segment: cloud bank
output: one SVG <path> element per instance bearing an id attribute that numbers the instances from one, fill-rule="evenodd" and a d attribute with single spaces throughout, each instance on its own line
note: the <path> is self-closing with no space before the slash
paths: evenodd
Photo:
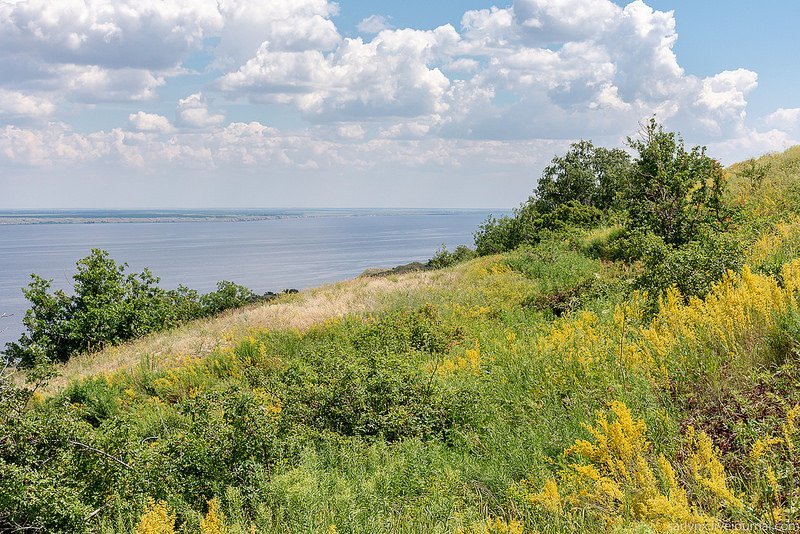
<path id="1" fill-rule="evenodd" d="M 223 168 L 275 168 L 323 172 L 332 179 L 344 168 L 366 173 L 389 164 L 407 168 L 450 169 L 454 177 L 466 162 L 479 161 L 488 181 L 499 172 L 526 173 L 547 161 L 556 149 L 579 137 L 617 145 L 635 131 L 637 122 L 653 114 L 691 140 L 709 144 L 724 161 L 790 145 L 800 137 L 800 110 L 781 108 L 758 120 L 747 120 L 748 95 L 758 86 L 758 74 L 742 67 L 701 78 L 683 70 L 673 50 L 677 38 L 675 13 L 656 11 L 640 0 L 621 7 L 608 0 L 515 0 L 511 6 L 465 11 L 458 28 L 448 24 L 434 29 L 393 28 L 389 18 L 374 14 L 357 25 L 361 36 L 347 37 L 335 24 L 341 7 L 327 0 L 0 0 L 0 167 L 52 169 L 116 166 L 156 173 L 187 166 L 224 176 Z M 130 108 L 115 127 L 90 131 L 76 124 L 109 106 Z M 269 115 L 296 117 L 280 128 L 270 124 Z M 202 76 L 202 88 L 190 83 Z M 240 120 L 246 114 L 260 120 Z"/>

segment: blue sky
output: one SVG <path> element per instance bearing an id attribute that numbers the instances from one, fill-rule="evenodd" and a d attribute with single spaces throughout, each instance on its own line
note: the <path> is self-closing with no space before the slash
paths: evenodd
<path id="1" fill-rule="evenodd" d="M 800 136 L 800 69 L 795 68 L 800 46 L 793 25 L 800 17 L 800 2 L 697 1 L 523 0 L 500 4 L 471 0 L 457 1 L 271 0 L 0 0 L 0 192 L 0 208 L 81 207 L 510 207 L 526 198 L 547 161 L 583 137 L 617 147 L 651 114 L 726 163 L 797 144 Z"/>

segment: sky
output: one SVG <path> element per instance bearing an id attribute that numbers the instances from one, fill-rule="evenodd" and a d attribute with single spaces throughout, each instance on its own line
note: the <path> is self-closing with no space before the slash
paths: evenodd
<path id="1" fill-rule="evenodd" d="M 326 0 L 0 0 L 0 208 L 388 207 L 509 208 L 528 198 L 544 165 L 578 139 L 621 148 L 650 115 L 726 164 L 800 143 L 800 45 L 795 26 L 800 17 L 800 1 L 701 0 L 520 0 L 498 4 L 477 0 L 342 0 L 337 3 Z"/>

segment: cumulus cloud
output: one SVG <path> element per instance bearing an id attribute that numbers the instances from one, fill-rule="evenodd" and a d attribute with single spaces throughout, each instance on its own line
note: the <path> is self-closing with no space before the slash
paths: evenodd
<path id="1" fill-rule="evenodd" d="M 357 26 L 357 30 L 362 33 L 371 34 L 376 34 L 384 30 L 393 28 L 387 17 L 380 15 L 371 15 L 360 21 Z"/>
<path id="2" fill-rule="evenodd" d="M 129 125 L 133 130 L 142 132 L 165 133 L 172 131 L 173 128 L 170 122 L 166 117 L 156 114 L 152 114 L 141 111 L 128 116 Z"/>
<path id="3" fill-rule="evenodd" d="M 655 10 L 640 0 L 621 6 L 609 0 L 515 0 L 510 5 L 464 12 L 459 29 L 448 24 L 432 30 L 394 29 L 387 18 L 374 14 L 357 24 L 362 37 L 344 38 L 334 23 L 339 7 L 331 0 L 269 0 L 268 9 L 258 0 L 0 0 L 0 120 L 7 125 L 0 140 L 0 149 L 7 162 L 123 162 L 130 166 L 190 165 L 211 169 L 229 163 L 256 165 L 267 162 L 294 169 L 322 169 L 338 166 L 366 168 L 388 162 L 405 165 L 462 165 L 472 149 L 490 162 L 533 163 L 512 151 L 535 145 L 538 149 L 557 148 L 578 137 L 618 141 L 635 130 L 637 122 L 655 113 L 668 127 L 685 132 L 690 142 L 710 143 L 723 153 L 782 147 L 800 135 L 800 109 L 779 109 L 759 122 L 747 116 L 748 97 L 759 85 L 756 72 L 736 68 L 701 78 L 683 70 L 673 50 L 678 37 L 674 13 Z M 45 129 L 26 129 L 18 123 L 58 119 L 62 103 L 78 110 L 113 101 L 151 101 L 179 91 L 177 78 L 190 72 L 184 62 L 200 50 L 206 59 L 203 90 L 178 100 L 173 124 L 165 117 L 131 109 L 126 127 L 83 135 L 56 121 Z M 290 133 L 277 131 L 257 122 L 226 123 L 226 105 L 249 102 L 261 114 L 288 106 L 305 122 Z"/>
<path id="4" fill-rule="evenodd" d="M 782 151 L 800 142 L 800 137 L 775 129 L 764 131 L 760 131 L 753 129 L 745 129 L 734 137 L 709 143 L 708 147 L 711 154 L 723 162 L 728 164 L 764 154 L 766 152 Z"/>
<path id="5" fill-rule="evenodd" d="M 269 43 L 270 49 L 275 51 L 332 50 L 342 39 L 330 17 L 338 13 L 338 5 L 327 0 L 270 0 L 268 7 L 256 0 L 219 0 L 219 12 L 224 21 L 223 28 L 220 34 L 220 42 L 215 51 L 222 63 L 236 67 L 253 57 L 264 43 Z"/>
<path id="6" fill-rule="evenodd" d="M 325 140 L 306 131 L 283 133 L 258 122 L 235 122 L 203 131 L 189 130 L 177 131 L 165 139 L 144 131 L 130 131 L 117 128 L 84 134 L 76 132 L 64 123 L 52 123 L 40 128 L 24 128 L 10 126 L 0 129 L 0 163 L 38 167 L 112 165 L 158 172 L 189 168 L 211 171 L 225 167 L 251 167 L 261 165 L 297 170 L 320 169 L 368 169 L 385 166 L 424 167 L 428 165 L 442 165 L 459 168 L 477 162 L 508 167 L 540 163 L 550 158 L 553 147 L 564 147 L 566 143 L 545 140 L 485 143 L 480 141 L 427 138 L 394 138 L 357 139 L 358 126 L 336 130 L 342 134 L 343 140 Z M 135 114 L 131 121 L 139 120 L 143 114 Z M 408 131 L 413 131 L 414 126 L 409 124 Z"/>
<path id="7" fill-rule="evenodd" d="M 608 0 L 517 0 L 509 7 L 466 11 L 459 31 L 448 25 L 430 31 L 385 29 L 386 20 L 374 15 L 361 21 L 361 33 L 377 33 L 369 39 L 357 38 L 291 47 L 279 40 L 262 42 L 252 57 L 220 78 L 217 87 L 231 96 L 247 95 L 254 103 L 292 105 L 312 122 L 359 120 L 382 121 L 381 136 L 412 135 L 405 126 L 411 122 L 425 126 L 425 135 L 485 139 L 513 139 L 623 135 L 642 118 L 655 114 L 669 126 L 714 139 L 738 136 L 744 129 L 748 94 L 757 86 L 757 73 L 741 68 L 702 78 L 685 73 L 672 49 L 678 37 L 673 13 L 658 11 L 638 0 L 621 7 Z"/>
<path id="8" fill-rule="evenodd" d="M 208 0 L 87 0 L 83 1 L 45 0 L 6 1 L 0 2 L 0 49 L 5 53 L 21 53 L 50 63 L 100 66 L 106 68 L 127 68 L 160 69 L 173 67 L 193 49 L 200 45 L 203 38 L 221 28 L 223 21 L 214 1 Z"/>
<path id="9" fill-rule="evenodd" d="M 459 42 L 459 35 L 449 24 L 432 31 L 404 30 L 383 31 L 371 41 L 365 42 L 360 38 L 344 40 L 335 52 L 327 55 L 318 50 L 291 52 L 275 50 L 267 42 L 262 45 L 255 56 L 239 69 L 224 76 L 219 83 L 223 91 L 247 93 L 256 101 L 293 104 L 306 115 L 338 120 L 350 117 L 413 116 L 443 112 L 447 109 L 443 98 L 450 86 L 449 80 L 438 68 L 429 66 Z"/>
<path id="10" fill-rule="evenodd" d="M 788 132 L 794 133 L 796 135 L 800 136 L 800 108 L 780 108 L 766 117 L 765 116 L 764 122 L 767 126 Z"/>
<path id="11" fill-rule="evenodd" d="M 69 65 L 58 68 L 58 74 L 62 84 L 60 93 L 70 96 L 73 101 L 88 103 L 153 100 L 156 96 L 156 88 L 164 84 L 165 79 L 146 70 L 136 69 L 118 69 L 113 71 L 94 66 L 84 66 Z"/>
<path id="12" fill-rule="evenodd" d="M 12 119 L 41 118 L 51 115 L 55 109 L 55 104 L 48 99 L 35 96 L 16 91 L 11 91 L 0 88 L 0 118 Z"/>
<path id="13" fill-rule="evenodd" d="M 346 139 L 362 139 L 366 133 L 363 127 L 359 124 L 355 123 L 356 124 L 348 124 L 337 127 L 337 132 L 340 137 Z"/>
<path id="14" fill-rule="evenodd" d="M 213 114 L 209 112 L 207 101 L 202 93 L 195 93 L 183 99 L 179 99 L 176 114 L 176 123 L 180 126 L 190 128 L 198 128 L 200 129 L 220 125 L 225 119 L 224 115 L 220 114 Z"/>
<path id="15" fill-rule="evenodd" d="M 323 0 L 272 0 L 267 4 L 252 0 L 0 0 L 0 65 L 4 72 L 0 84 L 17 88 L 23 85 L 43 93 L 48 91 L 62 93 L 69 99 L 81 102 L 134 101 L 150 99 L 155 97 L 154 88 L 163 84 L 165 79 L 183 73 L 182 64 L 192 53 L 207 47 L 213 38 L 213 49 L 221 66 L 237 67 L 253 56 L 263 42 L 268 42 L 274 50 L 331 49 L 341 39 L 330 17 L 338 13 L 336 4 Z"/>

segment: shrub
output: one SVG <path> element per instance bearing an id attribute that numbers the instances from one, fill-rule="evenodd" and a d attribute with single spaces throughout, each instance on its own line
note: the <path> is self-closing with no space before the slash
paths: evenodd
<path id="1" fill-rule="evenodd" d="M 642 256 L 643 270 L 637 279 L 637 286 L 646 290 L 653 296 L 657 296 L 670 287 L 676 287 L 685 298 L 705 295 L 710 290 L 713 283 L 719 281 L 729 270 L 736 271 L 740 270 L 744 262 L 743 248 L 741 243 L 733 236 L 711 232 L 683 245 L 677 246 L 666 243 L 659 237 L 651 234 L 638 240 Z"/>
<path id="2" fill-rule="evenodd" d="M 728 214 L 723 202 L 726 184 L 721 164 L 705 154 L 705 147 L 695 147 L 688 151 L 684 147 L 683 141 L 675 132 L 667 132 L 653 119 L 645 127 L 640 140 L 627 139 L 629 146 L 638 152 L 626 189 L 625 202 L 632 228 L 652 232 L 671 245 L 682 245 L 696 238 L 703 227 L 710 225 L 719 227 L 727 218 Z"/>
<path id="3" fill-rule="evenodd" d="M 490 217 L 484 222 L 475 234 L 476 251 L 479 256 L 509 251 L 523 245 L 534 245 L 540 242 L 544 236 L 551 232 L 557 232 L 577 228 L 591 228 L 599 223 L 603 215 L 599 209 L 571 200 L 546 212 L 539 212 L 534 201 L 530 201 L 514 211 L 513 216 L 497 219 Z"/>
<path id="4" fill-rule="evenodd" d="M 217 283 L 217 290 L 204 295 L 200 297 L 200 305 L 204 315 L 212 315 L 228 309 L 240 307 L 254 300 L 255 294 L 247 287 L 223 280 Z"/>
<path id="5" fill-rule="evenodd" d="M 457 246 L 455 250 L 450 252 L 445 245 L 444 244 L 428 262 L 429 266 L 435 269 L 445 268 L 475 258 L 477 255 L 475 251 L 464 245 Z"/>
<path id="6" fill-rule="evenodd" d="M 631 164 L 629 155 L 623 150 L 596 147 L 589 141 L 582 140 L 571 145 L 569 151 L 563 156 L 555 157 L 549 166 L 545 168 L 539 181 L 535 195 L 537 209 L 542 212 L 550 212 L 562 205 L 573 202 L 603 210 L 607 210 L 617 206 L 620 192 L 630 170 Z"/>
<path id="7" fill-rule="evenodd" d="M 771 164 L 767 163 L 763 165 L 759 165 L 753 157 L 741 164 L 740 169 L 738 174 L 747 180 L 752 190 L 760 187 L 771 170 Z"/>
<path id="8" fill-rule="evenodd" d="M 476 247 L 476 251 L 479 256 L 483 256 L 503 252 L 515 248 L 519 243 L 516 217 L 504 216 L 498 219 L 490 215 L 479 227 L 474 234 L 474 240 Z"/>
<path id="9" fill-rule="evenodd" d="M 105 250 L 93 249 L 90 255 L 77 262 L 77 271 L 73 276 L 73 296 L 61 290 L 50 291 L 52 281 L 33 274 L 31 283 L 22 292 L 31 305 L 23 320 L 26 331 L 19 340 L 8 344 L 5 353 L 8 360 L 30 367 L 41 353 L 53 361 L 65 361 L 77 353 L 97 350 L 196 318 L 217 313 L 226 309 L 243 305 L 253 300 L 254 294 L 245 287 L 226 281 L 219 282 L 216 291 L 201 296 L 195 291 L 180 285 L 176 290 L 167 291 L 158 286 L 159 280 L 146 268 L 140 273 L 126 274 L 127 264 L 117 264 Z"/>

